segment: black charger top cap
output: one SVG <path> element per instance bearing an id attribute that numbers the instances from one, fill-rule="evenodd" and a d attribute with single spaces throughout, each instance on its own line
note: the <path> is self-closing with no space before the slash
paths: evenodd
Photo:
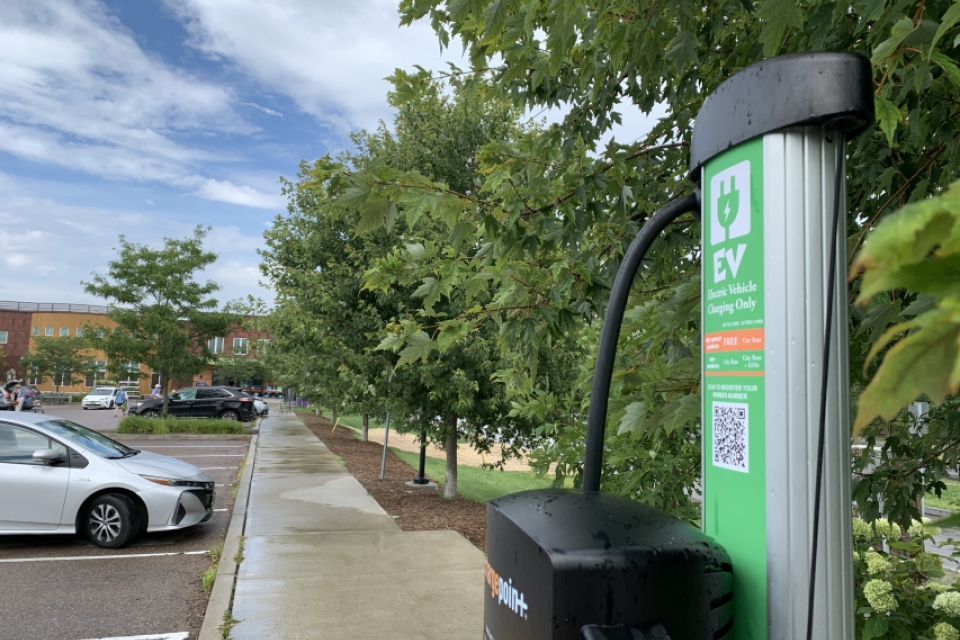
<path id="1" fill-rule="evenodd" d="M 727 149 L 752 138 L 793 126 L 829 124 L 849 137 L 858 134 L 870 126 L 874 118 L 874 103 L 872 69 L 869 60 L 858 54 L 839 52 L 812 52 L 783 55 L 754 64 L 727 79 L 707 98 L 696 118 L 692 136 L 690 162 L 690 177 L 698 182 L 701 169 L 706 162 Z"/>

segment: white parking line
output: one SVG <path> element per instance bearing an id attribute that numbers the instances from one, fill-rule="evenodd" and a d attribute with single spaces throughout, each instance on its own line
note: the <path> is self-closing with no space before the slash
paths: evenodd
<path id="1" fill-rule="evenodd" d="M 212 511 L 216 512 L 220 512 L 229 511 L 229 509 L 223 508 L 221 509 L 215 509 Z"/>
<path id="2" fill-rule="evenodd" d="M 242 457 L 246 454 L 191 454 L 189 455 L 179 455 L 176 457 L 181 458 L 206 457 Z"/>
<path id="3" fill-rule="evenodd" d="M 91 640 L 186 640 L 189 636 L 189 632 L 177 632 L 175 633 L 159 634 L 118 637 L 88 639 Z"/>
<path id="4" fill-rule="evenodd" d="M 23 558 L 11 559 L 0 559 L 0 563 L 17 563 L 34 562 L 57 561 L 94 560 L 109 559 L 136 558 L 188 555 L 200 555 L 210 553 L 206 550 L 201 551 L 178 552 L 158 553 L 132 554 L 86 556 L 54 557 Z"/>
<path id="5" fill-rule="evenodd" d="M 152 445 L 148 448 L 193 448 L 191 449 L 200 448 L 216 448 L 220 449 L 225 448 L 248 448 L 248 445 Z"/>
<path id="6" fill-rule="evenodd" d="M 235 469 L 235 467 L 206 467 L 204 468 L 200 468 L 201 471 L 218 470 L 224 470 Z"/>

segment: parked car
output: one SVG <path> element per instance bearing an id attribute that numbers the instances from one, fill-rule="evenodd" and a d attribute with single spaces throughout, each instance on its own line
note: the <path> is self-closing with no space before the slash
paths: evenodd
<path id="1" fill-rule="evenodd" d="M 103 386 L 97 387 L 90 391 L 81 401 L 81 407 L 85 410 L 95 408 L 112 409 L 115 405 L 115 397 L 120 387 Z"/>
<path id="2" fill-rule="evenodd" d="M 169 394 L 168 414 L 177 417 L 218 418 L 247 422 L 254 420 L 256 416 L 253 400 L 236 387 L 218 386 L 186 387 Z M 131 404 L 129 414 L 150 418 L 155 418 L 161 415 L 163 402 L 161 397 L 156 399 L 145 399 Z"/>
<path id="3" fill-rule="evenodd" d="M 268 405 L 260 398 L 253 398 L 254 407 L 258 416 L 265 417 L 268 415 L 269 409 Z"/>
<path id="4" fill-rule="evenodd" d="M 24 398 L 22 410 L 26 411 L 30 411 L 39 406 L 41 397 L 40 392 L 37 388 L 31 385 L 20 385 L 20 393 Z M 19 381 L 12 381 L 6 383 L 0 391 L 0 410 L 15 410 L 16 406 L 16 400 L 13 395 L 13 390 Z"/>
<path id="5" fill-rule="evenodd" d="M 204 522 L 212 516 L 215 499 L 215 483 L 210 476 L 191 464 L 172 458 L 131 448 L 69 420 L 37 414 L 17 413 L 0 417 L 0 521 L 0 534 L 49 534 L 82 533 L 96 546 L 115 549 L 128 544 L 140 533 L 182 529 Z"/>

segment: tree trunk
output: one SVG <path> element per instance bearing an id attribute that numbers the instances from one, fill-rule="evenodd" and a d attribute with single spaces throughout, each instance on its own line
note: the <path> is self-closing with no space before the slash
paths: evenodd
<path id="1" fill-rule="evenodd" d="M 368 414 L 364 413 L 362 419 L 361 442 L 367 442 L 369 439 L 369 419 Z"/>
<path id="2" fill-rule="evenodd" d="M 323 415 L 321 413 L 321 409 L 319 404 L 316 404 L 314 409 L 315 415 L 319 416 Z"/>
<path id="3" fill-rule="evenodd" d="M 446 478 L 444 490 L 444 497 L 448 499 L 452 499 L 456 497 L 457 493 L 457 420 L 455 416 L 450 418 L 448 429 L 445 440 L 446 466 Z"/>
<path id="4" fill-rule="evenodd" d="M 331 423 L 334 425 L 338 424 L 337 423 L 337 415 L 336 411 L 332 411 L 331 416 Z"/>

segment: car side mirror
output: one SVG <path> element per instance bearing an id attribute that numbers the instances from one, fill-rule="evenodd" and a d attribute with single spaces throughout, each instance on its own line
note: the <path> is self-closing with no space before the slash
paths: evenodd
<path id="1" fill-rule="evenodd" d="M 33 460 L 45 464 L 56 464 L 62 462 L 66 459 L 64 455 L 51 449 L 37 449 L 33 454 Z"/>

